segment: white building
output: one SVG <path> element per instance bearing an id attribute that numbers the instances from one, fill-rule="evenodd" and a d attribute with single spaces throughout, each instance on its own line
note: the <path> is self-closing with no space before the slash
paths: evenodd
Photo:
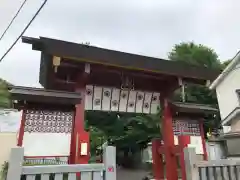
<path id="1" fill-rule="evenodd" d="M 210 89 L 215 89 L 217 94 L 218 103 L 223 126 L 231 126 L 231 132 L 240 131 L 240 100 L 239 96 L 240 94 L 240 53 L 238 53 L 233 59 L 232 61 L 225 69 L 210 86 Z"/>
<path id="2" fill-rule="evenodd" d="M 232 60 L 231 62 L 225 69 L 210 86 L 210 89 L 215 90 L 217 95 L 218 102 L 221 118 L 222 124 L 224 128 L 229 127 L 228 129 L 223 136 L 225 140 L 226 138 L 228 156 L 236 156 L 240 157 L 240 51 Z"/>

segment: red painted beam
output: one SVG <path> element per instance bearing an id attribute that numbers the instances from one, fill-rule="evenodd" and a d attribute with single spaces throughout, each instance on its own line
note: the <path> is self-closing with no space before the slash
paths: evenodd
<path id="1" fill-rule="evenodd" d="M 206 147 L 205 134 L 204 133 L 203 120 L 200 120 L 200 132 L 202 141 L 203 153 L 203 160 L 208 160 L 208 156 Z"/>
<path id="2" fill-rule="evenodd" d="M 85 73 L 79 77 L 78 82 L 76 89 L 76 93 L 77 92 L 81 93 L 82 97 L 81 103 L 76 105 L 75 117 L 74 120 L 72 133 L 71 138 L 70 152 L 69 163 L 72 164 L 88 164 L 88 163 L 90 156 L 89 152 L 90 148 L 89 143 L 89 133 L 85 131 L 84 126 L 84 122 L 85 104 L 85 100 L 86 84 L 85 86 L 86 79 L 87 77 Z M 87 155 L 81 155 L 81 144 L 83 143 L 87 143 Z"/>
<path id="3" fill-rule="evenodd" d="M 24 132 L 25 125 L 26 111 L 27 110 L 23 109 L 22 112 L 21 120 L 19 132 L 17 142 L 17 146 L 22 146 L 23 142 Z"/>
<path id="4" fill-rule="evenodd" d="M 186 172 L 185 165 L 184 152 L 184 148 L 188 146 L 189 143 L 190 145 L 190 136 L 188 135 L 180 135 L 182 136 L 178 136 L 180 155 L 179 157 L 180 163 L 181 168 L 182 180 L 186 180 Z"/>
<path id="5" fill-rule="evenodd" d="M 175 145 L 173 148 L 173 149 L 170 150 L 173 156 L 174 154 L 176 156 L 178 153 L 179 155 L 181 151 L 181 147 L 179 145 Z M 162 147 L 158 148 L 158 153 L 161 154 L 165 154 L 166 149 L 165 148 L 163 145 Z M 169 149 L 166 150 L 169 151 Z"/>
<path id="6" fill-rule="evenodd" d="M 169 180 L 178 180 L 178 173 L 177 169 L 178 169 L 177 165 L 176 156 L 173 156 L 172 151 L 174 148 L 174 137 L 172 120 L 172 116 L 170 108 L 170 104 L 167 98 L 161 99 L 161 101 L 163 105 L 163 117 L 162 124 L 163 136 L 165 152 L 164 151 L 166 166 L 166 178 Z"/>
<path id="7" fill-rule="evenodd" d="M 157 180 L 164 179 L 164 167 L 163 158 L 162 154 L 159 153 L 159 149 L 163 149 L 161 144 L 161 140 L 157 139 L 153 139 L 155 140 L 152 140 L 152 151 L 153 167 L 154 179 Z"/>

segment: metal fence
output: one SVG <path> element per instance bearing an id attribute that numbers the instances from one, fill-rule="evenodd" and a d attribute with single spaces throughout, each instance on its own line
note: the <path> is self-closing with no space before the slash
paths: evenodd
<path id="1" fill-rule="evenodd" d="M 33 180 L 37 179 L 44 180 L 76 180 L 80 176 L 82 180 L 116 180 L 116 151 L 115 147 L 111 146 L 107 146 L 104 151 L 104 163 L 87 164 L 61 165 L 51 165 L 29 166 L 23 166 L 24 158 L 24 149 L 20 147 L 12 149 L 9 164 L 7 175 L 7 180 L 20 180 L 23 178 L 27 180 Z"/>
<path id="2" fill-rule="evenodd" d="M 240 178 L 240 161 L 238 160 L 233 160 L 223 159 L 219 160 L 203 161 L 198 161 L 196 157 L 195 150 L 194 148 L 186 148 L 185 147 L 184 152 L 186 171 L 187 180 L 239 180 Z"/>

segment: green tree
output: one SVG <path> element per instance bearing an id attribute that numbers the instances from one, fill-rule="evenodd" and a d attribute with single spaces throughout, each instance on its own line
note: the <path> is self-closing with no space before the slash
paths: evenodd
<path id="1" fill-rule="evenodd" d="M 140 159 L 136 159 L 137 156 L 142 149 L 146 148 L 147 144 L 155 137 L 160 137 L 160 114 L 156 115 L 140 115 L 125 113 L 118 113 L 110 112 L 112 113 L 90 111 L 86 113 L 86 129 L 89 129 L 91 134 L 91 146 L 92 151 L 98 151 L 100 146 L 106 141 L 110 144 L 117 146 L 117 159 L 118 163 L 123 165 L 126 167 L 133 167 L 137 164 L 139 164 Z M 91 129 L 94 129 L 94 133 Z"/>
<path id="2" fill-rule="evenodd" d="M 179 61 L 190 64 L 198 66 L 202 66 L 218 70 L 222 70 L 224 65 L 222 65 L 218 57 L 218 56 L 214 50 L 206 46 L 202 45 L 198 45 L 192 42 L 188 42 L 190 43 L 181 43 L 174 46 L 172 50 L 169 54 L 169 59 L 175 61 Z M 210 91 L 207 87 L 195 85 L 187 85 L 185 90 L 186 100 L 188 102 L 196 103 L 201 104 L 206 104 L 211 105 L 214 107 L 218 107 L 217 102 L 217 98 L 215 92 L 216 91 Z M 204 126 L 205 124 L 205 130 L 206 132 L 209 128 L 212 129 L 221 127 L 219 115 L 214 115 L 209 117 L 209 116 L 205 118 L 206 120 Z M 181 101 L 179 90 L 175 93 L 174 99 L 178 101 Z"/>
<path id="3" fill-rule="evenodd" d="M 222 63 L 222 69 L 224 70 L 229 64 L 230 62 L 231 64 L 232 59 L 228 60 L 227 60 Z"/>
<path id="4" fill-rule="evenodd" d="M 8 91 L 8 87 L 9 83 L 6 81 L 0 78 L 0 108 L 9 108 L 11 106 L 11 102 L 9 97 L 10 95 Z"/>
<path id="5" fill-rule="evenodd" d="M 208 68 L 217 69 L 221 69 L 221 63 L 218 57 L 218 56 L 214 50 L 206 46 L 200 44 L 198 45 L 192 42 L 188 42 L 190 43 L 182 43 L 175 45 L 170 53 L 169 52 L 168 58 L 171 60 L 175 61 L 179 61 L 194 65 L 208 67 Z"/>

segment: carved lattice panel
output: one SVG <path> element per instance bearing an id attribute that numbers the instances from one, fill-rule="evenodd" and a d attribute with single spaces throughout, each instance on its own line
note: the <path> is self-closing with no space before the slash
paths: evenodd
<path id="1" fill-rule="evenodd" d="M 135 113 L 154 114 L 158 112 L 160 105 L 160 93 L 154 92 L 146 92 L 131 90 L 127 90 L 125 89 L 123 90 L 115 88 L 107 87 L 103 87 L 97 86 L 87 85 L 86 90 L 85 105 L 85 109 L 88 110 L 108 111 L 127 112 Z"/>
<path id="2" fill-rule="evenodd" d="M 194 120 L 173 120 L 173 129 L 174 135 L 178 135 L 176 136 L 182 135 L 197 136 L 201 136 L 200 131 L 200 126 L 198 121 Z"/>
<path id="3" fill-rule="evenodd" d="M 31 133 L 35 132 L 42 133 L 71 133 L 72 131 L 72 125 L 74 113 L 72 112 L 51 111 L 43 110 L 27 110 L 26 112 L 24 133 L 25 132 L 27 132 Z"/>

